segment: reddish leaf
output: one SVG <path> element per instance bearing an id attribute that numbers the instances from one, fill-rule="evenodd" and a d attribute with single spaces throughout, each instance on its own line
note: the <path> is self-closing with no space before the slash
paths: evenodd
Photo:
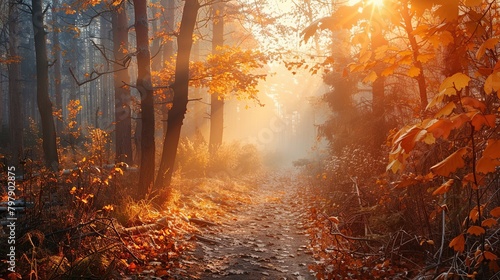
<path id="1" fill-rule="evenodd" d="M 493 217 L 498 218 L 500 217 L 500 207 L 497 207 L 495 208 L 490 211 L 490 215 Z"/>
<path id="2" fill-rule="evenodd" d="M 432 194 L 433 195 L 438 195 L 447 193 L 450 189 L 454 182 L 454 179 L 449 179 L 449 180 L 436 189 Z"/>
<path id="3" fill-rule="evenodd" d="M 454 249 L 455 251 L 459 252 L 463 252 L 465 248 L 465 238 L 463 234 L 461 234 L 456 237 L 449 243 L 449 247 Z"/>
<path id="4" fill-rule="evenodd" d="M 497 260 L 498 258 L 495 254 L 489 251 L 485 251 L 484 254 L 484 258 L 488 260 L 493 261 Z"/>
<path id="5" fill-rule="evenodd" d="M 479 131 L 483 126 L 488 126 L 494 128 L 495 126 L 495 124 L 496 116 L 491 114 L 487 115 L 479 114 L 475 114 L 472 118 L 471 122 L 474 127 L 475 131 Z"/>
<path id="6" fill-rule="evenodd" d="M 489 139 L 487 143 L 487 146 L 483 152 L 483 156 L 488 156 L 488 157 L 496 159 L 496 158 L 500 158 L 500 140 L 496 139 Z"/>
<path id="7" fill-rule="evenodd" d="M 485 233 L 485 229 L 483 227 L 479 226 L 471 226 L 467 231 L 468 234 L 479 236 L 483 235 Z"/>
<path id="8" fill-rule="evenodd" d="M 488 227 L 490 228 L 496 225 L 497 225 L 497 220 L 492 218 L 489 218 L 482 221 L 481 226 L 484 227 Z"/>
<path id="9" fill-rule="evenodd" d="M 466 96 L 468 97 L 463 97 L 461 100 L 462 105 L 467 108 L 472 109 L 477 109 L 483 112 L 486 110 L 486 105 L 482 102 L 475 98 Z"/>
<path id="10" fill-rule="evenodd" d="M 500 165 L 500 161 L 496 159 L 493 159 L 485 155 L 482 156 L 477 162 L 476 167 L 476 171 L 485 174 L 491 173 L 496 171 L 496 167 Z"/>
<path id="11" fill-rule="evenodd" d="M 450 133 L 453 128 L 453 124 L 450 120 L 446 119 L 440 119 L 442 120 L 437 120 L 433 122 L 430 122 L 427 128 L 426 129 L 427 131 L 432 133 L 435 138 L 442 138 L 447 139 Z"/>
<path id="12" fill-rule="evenodd" d="M 458 169 L 464 167 L 465 163 L 463 159 L 463 156 L 467 154 L 467 149 L 468 148 L 464 147 L 456 151 L 445 159 L 437 164 L 431 167 L 431 171 L 436 174 L 439 175 L 444 176 L 448 176 L 453 172 L 454 172 Z"/>

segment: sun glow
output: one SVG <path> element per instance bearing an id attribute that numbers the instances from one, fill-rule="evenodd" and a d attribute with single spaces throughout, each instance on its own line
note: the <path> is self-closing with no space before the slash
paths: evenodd
<path id="1" fill-rule="evenodd" d="M 382 7 L 384 4 L 384 0 L 369 0 L 368 2 L 369 4 L 374 6 L 375 7 Z"/>

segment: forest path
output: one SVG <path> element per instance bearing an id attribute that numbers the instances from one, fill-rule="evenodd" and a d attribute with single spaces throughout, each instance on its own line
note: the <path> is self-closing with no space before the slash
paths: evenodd
<path id="1" fill-rule="evenodd" d="M 190 268 L 193 277 L 200 279 L 274 279 L 316 279 L 309 271 L 308 267 L 314 260 L 307 246 L 308 242 L 306 233 L 305 220 L 307 216 L 307 206 L 299 193 L 300 189 L 293 175 L 281 173 L 277 175 L 271 175 L 254 190 L 250 193 L 251 203 L 242 205 L 233 211 L 233 217 L 219 226 L 208 227 L 202 228 L 203 236 L 217 241 L 217 243 L 211 243 L 206 241 L 198 241 L 195 251 L 191 253 L 194 266 Z"/>

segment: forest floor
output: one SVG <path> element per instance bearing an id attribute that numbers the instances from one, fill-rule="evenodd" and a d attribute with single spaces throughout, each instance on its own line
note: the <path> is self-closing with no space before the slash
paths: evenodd
<path id="1" fill-rule="evenodd" d="M 290 174 L 269 175 L 247 193 L 248 199 L 243 202 L 238 202 L 237 206 L 229 210 L 229 214 L 216 225 L 209 225 L 200 227 L 201 234 L 195 239 L 196 245 L 185 256 L 190 260 L 184 262 L 186 271 L 190 278 L 195 279 L 315 279 L 308 267 L 314 261 L 308 245 L 307 222 L 307 204 L 299 193 L 301 188 Z"/>

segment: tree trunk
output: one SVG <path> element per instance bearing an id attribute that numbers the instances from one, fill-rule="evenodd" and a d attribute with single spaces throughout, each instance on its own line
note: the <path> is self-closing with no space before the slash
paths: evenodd
<path id="1" fill-rule="evenodd" d="M 224 98 L 222 94 L 213 93 L 211 96 L 211 103 L 210 107 L 211 111 L 210 116 L 210 133 L 209 144 L 210 154 L 213 155 L 222 144 L 223 138 L 224 112 Z M 223 44 L 224 21 L 223 14 L 224 6 L 222 2 L 217 2 L 212 5 L 213 32 L 212 45 L 212 53 L 218 53 L 217 47 L 221 47 Z"/>
<path id="2" fill-rule="evenodd" d="M 9 98 L 9 123 L 10 143 L 12 154 L 11 164 L 20 167 L 19 163 L 23 153 L 23 117 L 20 99 L 21 95 L 20 80 L 20 61 L 16 61 L 8 65 L 8 76 L 9 86 L 8 90 Z M 17 49 L 18 47 L 18 26 L 19 14 L 17 5 L 12 1 L 9 5 L 9 21 L 8 25 L 9 31 L 9 55 L 11 59 L 17 59 L 18 55 Z"/>
<path id="3" fill-rule="evenodd" d="M 412 24 L 411 17 L 408 5 L 408 3 L 402 3 L 402 12 L 405 14 L 402 14 L 404 21 L 407 34 L 413 54 L 413 60 L 414 66 L 418 68 L 420 71 L 419 75 L 416 78 L 418 84 L 419 90 L 420 101 L 421 105 L 420 112 L 424 112 L 426 108 L 428 103 L 427 96 L 427 91 L 423 65 L 418 59 L 420 52 L 420 48 L 417 42 L 414 34 L 414 30 Z"/>
<path id="4" fill-rule="evenodd" d="M 138 198 L 144 197 L 152 186 L 154 180 L 155 164 L 155 144 L 154 133 L 155 129 L 153 89 L 151 78 L 151 73 L 148 26 L 147 7 L 147 0 L 134 0 L 135 29 L 136 33 L 137 53 L 137 61 L 138 73 L 136 85 L 141 97 L 141 110 L 142 118 L 141 141 L 141 148 L 140 171 L 138 188 L 136 193 Z"/>
<path id="5" fill-rule="evenodd" d="M 378 61 L 375 67 L 375 71 L 378 77 L 372 84 L 372 108 L 374 124 L 373 126 L 374 130 L 373 132 L 374 138 L 373 145 L 374 151 L 381 151 L 380 146 L 384 143 L 386 136 L 385 111 L 384 107 L 385 105 L 385 77 L 380 76 L 384 67 L 383 63 Z M 385 44 L 385 40 L 382 34 L 378 33 L 373 35 L 372 40 L 372 49 L 375 50 L 381 46 Z"/>
<path id="6" fill-rule="evenodd" d="M 165 20 L 164 24 L 166 27 L 166 32 L 169 34 L 173 34 L 175 27 L 175 0 L 162 0 L 161 2 L 163 7 L 166 9 L 165 14 Z M 174 44 L 172 40 L 168 40 L 163 47 L 162 58 L 162 62 L 169 61 L 174 54 Z M 161 104 L 163 134 L 166 134 L 167 128 L 167 123 L 169 107 L 167 103 Z"/>
<path id="7" fill-rule="evenodd" d="M 115 147 L 116 161 L 121 162 L 121 161 L 131 164 L 133 163 L 132 144 L 131 108 L 130 107 L 131 95 L 129 87 L 124 87 L 124 83 L 129 83 L 130 79 L 128 71 L 125 64 L 126 55 L 124 55 L 128 49 L 128 25 L 125 1 L 123 1 L 112 14 L 113 51 L 115 63 L 113 64 L 114 76 L 115 114 Z"/>
<path id="8" fill-rule="evenodd" d="M 37 82 L 37 103 L 41 118 L 42 130 L 43 149 L 45 161 L 45 166 L 57 172 L 59 163 L 56 143 L 56 134 L 53 116 L 52 103 L 49 97 L 48 61 L 47 57 L 46 36 L 43 19 L 44 14 L 42 8 L 42 0 L 32 0 L 32 20 L 34 31 L 35 48 L 36 58 Z"/>
<path id="9" fill-rule="evenodd" d="M 59 38 L 59 32 L 55 29 L 58 28 L 58 20 L 56 10 L 59 6 L 58 0 L 53 0 L 52 5 L 52 20 L 55 27 L 52 34 L 53 45 L 54 61 L 54 81 L 55 103 L 55 110 L 61 113 L 61 118 L 56 118 L 56 133 L 61 134 L 63 130 L 62 107 L 62 89 L 61 62 L 62 64 L 61 48 Z"/>
<path id="10" fill-rule="evenodd" d="M 157 189 L 170 186 L 180 135 L 182 125 L 187 108 L 188 98 L 189 68 L 189 62 L 192 44 L 192 37 L 197 16 L 200 6 L 197 0 L 186 0 L 184 6 L 179 34 L 177 38 L 178 42 L 178 50 L 175 73 L 175 80 L 172 86 L 174 92 L 173 105 L 168 114 L 168 118 L 167 123 L 168 127 L 164 139 L 162 156 L 157 178 L 155 185 Z"/>

